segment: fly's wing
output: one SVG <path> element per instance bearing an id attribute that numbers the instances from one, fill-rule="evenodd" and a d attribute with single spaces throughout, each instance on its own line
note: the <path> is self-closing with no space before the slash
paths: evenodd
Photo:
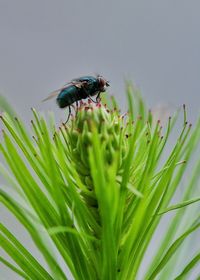
<path id="1" fill-rule="evenodd" d="M 77 87 L 77 88 L 81 88 L 85 86 L 87 83 L 86 81 L 82 81 L 78 79 L 80 78 L 76 79 L 73 79 L 72 81 L 65 84 L 64 85 L 62 89 L 60 90 L 67 88 L 69 86 L 73 85 Z"/>
<path id="2" fill-rule="evenodd" d="M 71 82 L 71 84 L 77 87 L 77 88 L 81 88 L 85 87 L 88 83 L 87 81 L 81 81 L 78 77 L 77 79 L 73 79 Z"/>
<path id="3" fill-rule="evenodd" d="M 72 82 L 65 84 L 63 87 L 50 93 L 49 96 L 42 100 L 42 102 L 48 101 L 49 100 L 59 95 L 60 92 L 65 89 L 71 85 L 72 85 Z"/>
<path id="4" fill-rule="evenodd" d="M 62 89 L 58 89 L 60 90 L 56 90 L 51 93 L 50 93 L 48 97 L 42 100 L 42 102 L 44 102 L 53 98 L 57 96 L 58 96 L 58 95 Z"/>
<path id="5" fill-rule="evenodd" d="M 59 95 L 60 92 L 65 89 L 72 85 L 76 86 L 77 88 L 81 88 L 85 86 L 88 83 L 85 81 L 80 81 L 79 79 L 75 79 L 70 82 L 66 84 L 61 88 L 52 92 L 48 97 L 42 100 L 42 102 L 44 102 L 53 98 Z"/>

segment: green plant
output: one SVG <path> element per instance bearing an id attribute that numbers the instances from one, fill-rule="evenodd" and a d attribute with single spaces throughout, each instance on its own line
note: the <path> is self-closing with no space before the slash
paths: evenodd
<path id="1" fill-rule="evenodd" d="M 197 148 L 200 137 L 200 120 L 191 133 L 191 125 L 187 124 L 186 111 L 184 107 L 183 127 L 174 146 L 166 153 L 165 148 L 178 115 L 169 119 L 165 129 L 161 127 L 160 121 L 155 121 L 152 114 L 148 112 L 138 91 L 128 84 L 127 89 L 129 112 L 121 117 L 114 99 L 107 100 L 107 106 L 89 103 L 81 105 L 77 113 L 68 125 L 62 124 L 58 130 L 52 117 L 49 122 L 33 109 L 34 120 L 31 121 L 34 134 L 33 138 L 19 119 L 5 113 L 1 117 L 4 126 L 2 143 L 0 149 L 9 170 L 5 167 L 5 163 L 0 166 L 1 172 L 12 187 L 12 194 L 9 194 L 9 188 L 0 188 L 0 201 L 18 220 L 28 232 L 42 255 L 48 268 L 44 268 L 4 225 L 0 223 L 0 245 L 16 264 L 11 264 L 7 259 L 0 257 L 1 261 L 25 279 L 69 279 L 64 266 L 68 267 L 74 279 L 113 279 L 138 279 L 139 269 L 143 268 L 141 279 L 186 279 L 200 260 L 199 247 L 197 253 L 187 262 L 174 267 L 174 262 L 186 257 L 181 253 L 187 245 L 188 236 L 193 235 L 200 225 L 197 187 L 200 170 L 200 161 L 193 167 L 190 179 L 182 190 L 182 195 L 178 202 L 172 204 L 171 201 L 183 180 L 188 163 Z M 173 211 L 174 216 L 162 234 L 162 239 L 149 266 L 142 264 L 149 245 L 162 218 L 168 211 Z"/>

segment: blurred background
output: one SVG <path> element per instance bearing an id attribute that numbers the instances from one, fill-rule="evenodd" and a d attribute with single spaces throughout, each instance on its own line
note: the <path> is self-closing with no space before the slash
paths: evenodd
<path id="1" fill-rule="evenodd" d="M 6 96 L 20 114 L 26 119 L 31 116 L 30 107 L 35 107 L 40 110 L 52 110 L 62 114 L 55 104 L 55 100 L 45 103 L 40 103 L 51 91 L 58 88 L 76 76 L 99 73 L 106 77 L 110 82 L 109 94 L 114 94 L 121 103 L 125 104 L 124 85 L 124 79 L 132 79 L 141 90 L 147 104 L 151 107 L 161 103 L 177 107 L 185 102 L 194 116 L 199 109 L 199 102 L 200 84 L 199 80 L 200 70 L 200 38 L 199 33 L 200 19 L 199 15 L 200 5 L 199 0 L 154 0 L 150 1 L 138 0 L 121 1 L 109 0 L 96 1 L 92 0 L 76 0 L 72 1 L 62 0 L 57 1 L 49 0 L 37 0 L 33 1 L 21 0 L 16 1 L 8 0 L 0 0 L 0 92 Z"/>
<path id="2" fill-rule="evenodd" d="M 99 73 L 110 81 L 109 93 L 115 96 L 125 111 L 126 101 L 124 87 L 125 78 L 132 80 L 140 89 L 148 107 L 153 108 L 161 104 L 175 109 L 184 103 L 188 106 L 189 121 L 194 122 L 199 113 L 200 91 L 200 38 L 199 34 L 200 18 L 199 14 L 200 4 L 199 0 L 153 0 L 149 1 L 139 0 L 127 0 L 123 1 L 109 0 L 96 1 L 92 0 L 60 0 L 56 1 L 50 0 L 37 0 L 33 1 L 21 0 L 0 0 L 0 93 L 6 97 L 23 119 L 29 122 L 31 118 L 31 106 L 41 111 L 53 110 L 60 119 L 64 118 L 64 112 L 58 109 L 54 100 L 45 103 L 41 102 L 48 94 L 73 78 L 83 75 Z M 0 279 L 4 280 L 19 279 L 17 276 L 0 264 Z M 10 229 L 16 227 L 15 223 L 3 208 L 0 217 Z M 19 236 L 23 231 L 17 224 Z M 27 235 L 22 238 L 29 240 Z M 31 241 L 27 246 L 32 247 Z"/>

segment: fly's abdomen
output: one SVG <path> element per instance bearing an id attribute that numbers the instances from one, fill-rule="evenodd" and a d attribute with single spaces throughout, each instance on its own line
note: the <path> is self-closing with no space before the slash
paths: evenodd
<path id="1" fill-rule="evenodd" d="M 79 93 L 79 91 L 76 86 L 72 85 L 68 87 L 63 89 L 59 94 L 57 98 L 57 102 L 60 108 L 63 108 L 69 106 L 75 102 L 76 101 L 80 100 Z"/>

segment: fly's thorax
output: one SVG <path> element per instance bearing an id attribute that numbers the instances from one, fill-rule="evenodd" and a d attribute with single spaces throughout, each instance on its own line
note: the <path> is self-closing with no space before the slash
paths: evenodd
<path id="1" fill-rule="evenodd" d="M 101 76 L 94 77 L 92 76 L 84 76 L 77 79 L 77 80 L 81 82 L 85 83 L 83 87 L 83 89 L 87 92 L 88 96 L 94 96 L 99 93 L 101 92 L 105 92 L 106 89 L 109 85 L 108 81 Z"/>
<path id="2" fill-rule="evenodd" d="M 86 85 L 84 89 L 88 96 L 95 96 L 99 91 L 99 86 L 97 78 L 96 80 L 94 80 Z"/>

